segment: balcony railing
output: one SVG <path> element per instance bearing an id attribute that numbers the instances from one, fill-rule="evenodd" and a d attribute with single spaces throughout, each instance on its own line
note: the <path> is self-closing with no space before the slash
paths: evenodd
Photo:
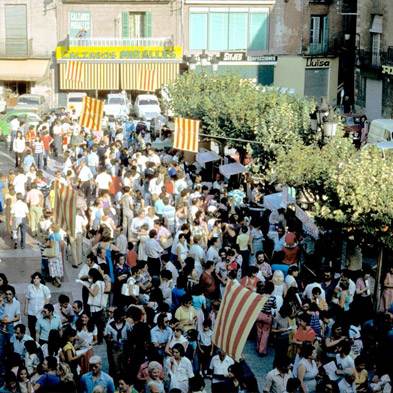
<path id="1" fill-rule="evenodd" d="M 388 58 L 387 53 L 388 52 L 376 52 L 363 50 L 359 50 L 357 56 L 357 65 L 361 68 L 368 69 L 376 71 L 380 71 L 382 64 L 386 64 L 387 58 Z M 392 55 L 392 59 L 393 61 L 393 57 Z"/>
<path id="2" fill-rule="evenodd" d="M 75 38 L 69 39 L 69 46 L 72 47 L 126 47 L 135 46 L 158 47 L 168 47 L 173 46 L 173 41 L 171 37 L 150 37 L 146 38 Z"/>
<path id="3" fill-rule="evenodd" d="M 307 53 L 310 55 L 321 55 L 328 54 L 329 50 L 329 47 L 328 42 L 325 42 L 321 43 L 310 43 L 308 48 Z"/>

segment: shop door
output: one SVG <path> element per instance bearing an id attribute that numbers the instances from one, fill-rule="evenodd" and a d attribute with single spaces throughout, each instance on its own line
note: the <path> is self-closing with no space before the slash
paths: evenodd
<path id="1" fill-rule="evenodd" d="M 318 100 L 322 97 L 328 97 L 328 88 L 329 68 L 316 68 L 314 69 L 305 69 L 305 82 L 304 95 L 308 97 L 313 97 Z"/>
<path id="2" fill-rule="evenodd" d="M 5 5 L 5 34 L 6 54 L 7 56 L 20 57 L 28 56 L 27 22 L 27 14 L 26 5 L 23 4 L 19 5 Z"/>
<path id="3" fill-rule="evenodd" d="M 369 121 L 374 119 L 378 119 L 382 117 L 382 80 L 376 80 L 367 78 L 366 83 L 366 115 Z"/>

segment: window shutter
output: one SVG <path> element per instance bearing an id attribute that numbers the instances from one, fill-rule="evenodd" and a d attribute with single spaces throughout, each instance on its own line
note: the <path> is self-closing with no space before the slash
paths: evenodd
<path id="1" fill-rule="evenodd" d="M 329 27 L 328 16 L 324 16 L 323 19 L 323 35 L 322 42 L 324 51 L 326 51 L 328 50 L 329 42 Z"/>
<path id="2" fill-rule="evenodd" d="M 319 16 L 315 16 L 311 18 L 311 26 L 310 43 L 317 44 L 321 42 L 320 31 L 320 18 Z"/>
<path id="3" fill-rule="evenodd" d="M 144 17 L 144 37 L 152 37 L 152 16 L 151 12 L 145 12 Z"/>
<path id="4" fill-rule="evenodd" d="M 129 38 L 129 12 L 122 12 L 121 15 L 121 32 L 122 38 Z"/>

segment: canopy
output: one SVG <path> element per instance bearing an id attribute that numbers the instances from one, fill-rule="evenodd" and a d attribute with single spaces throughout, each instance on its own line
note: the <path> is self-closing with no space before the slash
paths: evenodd
<path id="1" fill-rule="evenodd" d="M 280 192 L 276 193 L 264 196 L 263 203 L 264 207 L 272 211 L 277 210 L 281 208 L 286 208 L 288 204 L 292 204 L 295 203 L 295 198 L 289 195 L 288 196 L 287 201 L 284 197 L 284 196 L 283 192 Z"/>
<path id="2" fill-rule="evenodd" d="M 25 60 L 0 60 L 0 80 L 7 81 L 38 81 L 44 78 L 48 72 L 49 60 L 29 59 Z"/>
<path id="3" fill-rule="evenodd" d="M 314 221 L 308 214 L 308 213 L 303 210 L 298 206 L 296 204 L 295 209 L 295 214 L 298 219 L 302 222 L 304 232 L 305 232 L 314 238 L 317 239 L 319 235 L 319 230 L 317 226 L 315 225 Z"/>
<path id="4" fill-rule="evenodd" d="M 197 153 L 196 160 L 202 167 L 204 167 L 206 163 L 219 160 L 221 158 L 216 152 L 212 151 L 203 151 L 205 152 L 201 152 Z"/>
<path id="5" fill-rule="evenodd" d="M 231 164 L 221 165 L 219 167 L 219 171 L 223 176 L 228 178 L 233 175 L 237 175 L 242 173 L 246 171 L 246 167 L 239 163 L 229 163 Z"/>

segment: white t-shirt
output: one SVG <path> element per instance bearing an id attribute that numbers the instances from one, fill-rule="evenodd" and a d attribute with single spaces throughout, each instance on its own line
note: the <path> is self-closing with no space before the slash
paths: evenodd
<path id="1" fill-rule="evenodd" d="M 13 183 L 14 187 L 16 193 L 20 193 L 25 194 L 25 185 L 27 181 L 27 179 L 26 175 L 22 174 L 18 174 L 14 179 Z"/>
<path id="2" fill-rule="evenodd" d="M 11 210 L 11 215 L 17 218 L 26 218 L 29 212 L 29 211 L 28 207 L 26 203 L 20 200 L 17 200 L 13 206 Z"/>
<path id="3" fill-rule="evenodd" d="M 96 182 L 98 186 L 99 189 L 104 190 L 109 190 L 110 183 L 112 182 L 112 178 L 108 173 L 104 172 L 103 172 L 96 176 Z"/>

